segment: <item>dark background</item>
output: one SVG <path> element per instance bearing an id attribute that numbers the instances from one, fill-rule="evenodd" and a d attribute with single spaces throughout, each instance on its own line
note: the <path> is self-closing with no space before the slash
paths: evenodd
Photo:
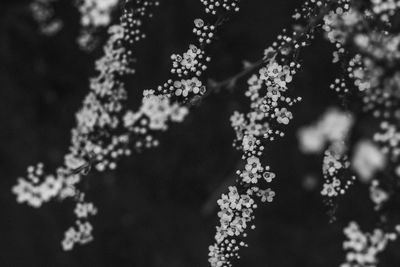
<path id="1" fill-rule="evenodd" d="M 81 52 L 75 42 L 79 29 L 78 13 L 66 0 L 56 12 L 65 22 L 63 30 L 54 37 L 44 37 L 38 33 L 27 9 L 27 1 L 0 0 L 0 177 L 0 266 L 111 266 L 188 267 L 207 266 L 208 246 L 213 243 L 214 229 L 218 222 L 215 196 L 221 194 L 233 180 L 236 165 L 241 156 L 231 146 L 234 135 L 229 123 L 229 117 L 234 110 L 246 110 L 246 103 L 244 99 L 245 81 L 238 84 L 233 93 L 225 91 L 208 97 L 201 105 L 193 110 L 185 122 L 174 126 L 161 137 L 161 146 L 124 159 L 115 172 L 90 174 L 89 198 L 99 207 L 99 214 L 93 219 L 95 241 L 85 246 L 79 246 L 72 252 L 63 252 L 60 245 L 64 232 L 73 222 L 72 203 L 49 203 L 39 209 L 17 204 L 11 190 L 18 176 L 24 175 L 27 166 L 42 160 L 50 171 L 61 163 L 69 145 L 70 131 L 74 124 L 74 115 L 88 89 L 88 78 L 94 74 L 93 61 L 101 55 L 101 46 L 92 53 Z M 304 156 L 298 150 L 296 132 L 299 127 L 315 120 L 328 106 L 340 104 L 328 87 L 337 70 L 330 64 L 330 46 L 319 36 L 314 44 L 302 53 L 303 71 L 297 75 L 292 85 L 304 101 L 294 108 L 295 119 L 288 129 L 286 137 L 269 145 L 265 162 L 273 167 L 279 177 L 273 186 L 278 195 L 273 203 L 261 205 L 256 214 L 256 229 L 250 232 L 248 240 L 249 248 L 241 250 L 242 258 L 235 266 L 249 267 L 318 266 L 339 266 L 344 257 L 341 247 L 343 239 L 342 229 L 352 218 L 360 221 L 364 230 L 371 230 L 374 220 L 366 186 L 362 185 L 352 189 L 347 197 L 341 200 L 337 222 L 330 224 L 319 194 L 322 179 L 320 173 L 322 156 Z M 241 70 L 241 60 L 256 61 L 282 28 L 290 26 L 292 12 L 301 2 L 292 0 L 260 1 L 243 1 L 241 12 L 224 28 L 219 41 L 213 48 L 213 60 L 207 75 L 217 80 L 226 78 Z M 168 78 L 170 63 L 169 54 L 183 52 L 192 40 L 191 28 L 193 19 L 201 8 L 197 0 L 163 0 L 147 30 L 148 38 L 140 43 L 137 50 L 137 72 L 128 83 L 129 98 L 138 100 L 143 89 L 153 88 Z M 400 266 L 400 257 L 396 252 L 399 246 L 394 244 L 383 254 L 381 266 Z M 312 173 L 316 178 L 316 187 L 306 186 L 304 176 Z"/>

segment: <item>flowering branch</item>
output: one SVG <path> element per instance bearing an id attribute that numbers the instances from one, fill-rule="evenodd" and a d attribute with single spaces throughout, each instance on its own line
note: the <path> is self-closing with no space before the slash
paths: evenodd
<path id="1" fill-rule="evenodd" d="M 247 228 L 254 229 L 254 211 L 258 206 L 257 202 L 272 202 L 276 193 L 268 186 L 277 176 L 270 170 L 270 166 L 262 166 L 261 158 L 264 154 L 265 148 L 264 143 L 285 135 L 282 126 L 288 125 L 293 118 L 289 108 L 302 99 L 291 96 L 288 85 L 300 67 L 297 58 L 301 49 L 309 44 L 318 25 L 320 19 L 327 10 L 335 10 L 340 7 L 344 8 L 346 1 L 339 1 L 334 3 L 317 1 L 306 1 L 300 11 L 296 11 L 294 19 L 305 18 L 309 23 L 304 32 L 294 30 L 290 35 L 284 30 L 273 45 L 265 50 L 263 59 L 264 65 L 259 71 L 258 75 L 254 74 L 248 81 L 249 87 L 245 94 L 250 100 L 250 110 L 246 115 L 236 111 L 231 118 L 231 123 L 236 133 L 234 145 L 242 154 L 242 168 L 237 171 L 238 177 L 234 186 L 229 186 L 229 194 L 223 194 L 217 202 L 220 208 L 218 215 L 220 224 L 216 227 L 215 243 L 209 247 L 209 261 L 212 267 L 232 266 L 232 261 L 239 258 L 239 248 L 248 246 L 244 241 L 247 235 Z"/>
<path id="2" fill-rule="evenodd" d="M 399 107 L 400 101 L 398 90 L 399 73 L 397 68 L 400 57 L 399 45 L 400 41 L 396 27 L 392 26 L 399 9 L 398 1 L 389 0 L 385 1 L 372 1 L 366 5 L 355 5 L 341 14 L 329 14 L 324 18 L 326 37 L 336 48 L 333 54 L 334 58 L 333 62 L 340 62 L 345 66 L 341 78 L 336 79 L 330 87 L 347 99 L 358 99 L 361 103 L 361 110 L 353 113 L 358 114 L 371 113 L 380 123 L 381 131 L 374 134 L 375 143 L 383 155 L 387 158 L 389 164 L 382 164 L 387 160 L 381 160 L 382 157 L 376 157 L 364 171 L 360 173 L 361 177 L 367 177 L 370 184 L 370 197 L 375 206 L 375 210 L 380 214 L 378 223 L 380 227 L 375 229 L 373 233 L 362 233 L 356 223 L 352 222 L 345 230 L 345 234 L 351 240 L 344 242 L 344 247 L 347 251 L 347 256 L 345 262 L 342 266 L 376 266 L 378 261 L 377 255 L 385 249 L 388 242 L 396 239 L 400 232 L 398 220 L 389 220 L 397 210 L 390 207 L 398 206 L 397 193 L 399 188 L 398 177 L 400 176 L 399 167 L 399 146 L 398 138 L 400 134 L 398 128 L 400 111 Z M 378 154 L 369 152 L 370 156 Z M 362 175 L 370 171 L 370 175 Z M 375 171 L 383 168 L 381 172 Z"/>
<path id="3" fill-rule="evenodd" d="M 208 84 L 209 92 L 218 92 L 222 89 L 227 89 L 231 91 L 233 90 L 239 80 L 247 76 L 266 63 L 266 56 L 254 62 L 243 61 L 243 70 L 221 81 L 216 81 L 212 79 L 209 79 Z M 294 41 L 306 40 L 308 35 L 311 37 L 315 28 L 321 23 L 322 19 L 330 9 L 329 8 L 329 4 L 319 11 L 317 15 L 312 17 L 308 19 L 308 23 L 304 26 L 296 25 L 293 26 L 294 30 L 295 28 L 293 36 Z M 300 19 L 302 17 L 297 13 L 292 16 L 296 19 Z M 298 59 L 299 52 L 297 51 L 293 53 L 295 55 L 294 59 Z M 288 49 L 288 47 L 282 47 L 282 51 Z"/>
<path id="4" fill-rule="evenodd" d="M 211 2 L 200 0 L 206 11 L 208 20 L 195 18 L 193 32 L 198 45 L 189 45 L 189 49 L 183 55 L 175 54 L 171 56 L 172 61 L 171 78 L 157 87 L 157 90 L 144 90 L 141 105 L 137 111 L 125 110 L 126 92 L 121 77 L 131 74 L 135 71 L 131 66 L 133 52 L 129 48 L 146 36 L 140 32 L 145 17 L 151 16 L 150 9 L 159 2 L 144 0 L 127 0 L 122 17 L 121 25 L 117 25 L 110 28 L 110 38 L 104 48 L 105 56 L 96 62 L 96 68 L 100 74 L 91 80 L 91 90 L 84 100 L 83 107 L 77 114 L 77 125 L 72 131 L 72 140 L 69 154 L 65 155 L 64 166 L 57 168 L 57 175 L 45 175 L 43 171 L 43 164 L 28 168 L 28 177 L 19 179 L 13 191 L 17 196 L 18 202 L 25 202 L 34 207 L 38 207 L 54 198 L 64 199 L 73 198 L 86 207 L 93 207 L 84 201 L 85 195 L 78 188 L 83 176 L 93 169 L 99 171 L 112 170 L 116 168 L 118 159 L 131 154 L 129 146 L 133 145 L 136 150 L 141 150 L 159 145 L 154 134 L 168 129 L 168 124 L 172 122 L 181 122 L 188 113 L 188 104 L 207 91 L 199 78 L 207 68 L 210 59 L 206 54 L 205 50 L 215 39 L 215 35 L 220 26 L 233 14 L 239 11 L 238 0 L 225 1 L 217 5 Z M 91 227 L 89 223 L 82 224 L 80 218 L 77 222 L 77 229 L 71 228 L 67 231 L 63 244 L 64 249 L 72 249 L 74 243 L 88 243 L 91 239 Z M 84 208 L 83 213 L 77 205 L 76 214 L 79 219 L 81 214 L 86 216 L 95 214 L 97 210 Z"/>
<path id="5" fill-rule="evenodd" d="M 141 0 L 126 0 L 120 24 L 110 27 L 108 40 L 104 47 L 104 55 L 96 63 L 97 76 L 90 80 L 90 90 L 83 102 L 82 109 L 76 114 L 77 124 L 72 131 L 72 137 L 70 151 L 65 157 L 64 164 L 57 169 L 55 174 L 45 174 L 43 170 L 45 166 L 41 163 L 27 168 L 27 178 L 18 178 L 18 184 L 13 187 L 13 191 L 17 196 L 17 202 L 25 202 L 29 205 L 36 208 L 54 198 L 62 199 L 73 198 L 76 202 L 75 214 L 77 217 L 76 226 L 67 230 L 62 245 L 65 250 L 71 250 L 75 243 L 84 244 L 92 240 L 92 227 L 87 218 L 98 212 L 92 203 L 86 202 L 84 193 L 79 190 L 77 186 L 84 175 L 88 174 L 94 162 L 94 155 L 102 153 L 103 161 L 109 162 L 109 158 L 129 152 L 121 148 L 128 142 L 124 135 L 118 135 L 110 136 L 118 127 L 124 102 L 126 98 L 126 93 L 121 77 L 133 73 L 131 51 L 132 44 L 142 39 L 141 30 L 143 20 L 151 14 L 151 8 L 159 3 L 155 1 Z"/>

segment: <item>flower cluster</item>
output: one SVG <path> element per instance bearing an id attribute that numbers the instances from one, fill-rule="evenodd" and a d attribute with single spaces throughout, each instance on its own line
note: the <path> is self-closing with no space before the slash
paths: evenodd
<path id="1" fill-rule="evenodd" d="M 343 248 L 347 250 L 346 259 L 345 263 L 341 264 L 340 267 L 370 267 L 377 266 L 378 261 L 377 256 L 382 251 L 387 247 L 388 243 L 397 239 L 398 232 L 391 232 L 387 233 L 380 229 L 375 229 L 370 233 L 365 233 L 360 230 L 359 225 L 355 222 L 350 222 L 348 226 L 344 229 L 344 233 L 348 240 L 343 243 Z"/>
<path id="2" fill-rule="evenodd" d="M 337 197 L 339 194 L 342 195 L 346 192 L 350 185 L 352 185 L 355 178 L 354 176 L 350 176 L 350 179 L 346 179 L 347 177 L 346 173 L 350 165 L 349 159 L 348 161 L 346 144 L 342 141 L 339 141 L 332 143 L 330 147 L 325 151 L 324 155 L 322 171 L 324 176 L 324 181 L 323 188 L 321 192 L 321 195 L 328 197 L 327 204 L 332 205 L 333 198 Z"/>
<path id="3" fill-rule="evenodd" d="M 237 12 L 239 11 L 239 5 L 240 1 L 238 0 L 200 0 L 205 7 L 206 14 L 207 13 L 211 13 L 209 14 L 215 15 L 219 12 L 223 11 L 230 12 L 232 11 Z"/>
<path id="4" fill-rule="evenodd" d="M 400 78 L 400 74 L 396 69 L 396 65 L 400 58 L 400 51 L 397 49 L 400 42 L 399 36 L 395 34 L 389 34 L 390 19 L 394 13 L 400 6 L 393 1 L 371 1 L 371 7 L 365 10 L 352 8 L 343 11 L 341 15 L 328 14 L 324 18 L 324 27 L 328 40 L 335 45 L 334 58 L 334 62 L 344 61 L 346 65 L 346 73 L 344 73 L 344 77 L 336 79 L 331 88 L 339 92 L 349 93 L 349 88 L 354 87 L 360 92 L 364 106 L 364 111 L 373 111 L 373 116 L 388 118 L 392 117 L 397 114 L 388 111 L 399 105 L 400 103 L 398 91 L 396 86 Z M 372 27 L 375 30 L 368 30 Z M 392 74 L 387 75 L 388 71 Z"/>
<path id="5" fill-rule="evenodd" d="M 72 250 L 75 244 L 79 244 L 83 245 L 93 240 L 92 233 L 93 228 L 92 226 L 89 222 L 85 222 L 83 223 L 79 221 L 76 222 L 76 227 L 70 227 L 65 233 L 64 240 L 63 238 L 62 245 L 63 249 L 67 251 Z"/>
<path id="6" fill-rule="evenodd" d="M 207 69 L 207 65 L 203 61 L 209 62 L 210 58 L 205 56 L 205 52 L 194 45 L 191 44 L 187 52 L 183 53 L 183 56 L 174 54 L 171 57 L 174 66 L 170 69 L 172 74 L 176 74 L 180 77 L 187 76 L 189 72 L 193 73 L 197 76 L 199 76 Z M 195 30 L 198 27 L 196 26 Z M 215 26 L 209 26 L 214 27 Z"/>
<path id="7" fill-rule="evenodd" d="M 92 232 L 93 228 L 91 224 L 87 221 L 85 221 L 88 217 L 93 216 L 97 213 L 97 210 L 93 204 L 89 202 L 82 202 L 84 197 L 83 193 L 80 197 L 80 201 L 76 203 L 74 212 L 77 218 L 75 223 L 75 227 L 70 227 L 65 233 L 63 241 L 61 243 L 64 250 L 72 250 L 75 244 L 79 244 L 83 245 L 89 242 L 93 239 Z"/>
<path id="8" fill-rule="evenodd" d="M 154 95 L 154 91 L 146 91 L 148 92 L 142 100 L 142 104 L 139 111 L 135 113 L 129 110 L 124 116 L 124 126 L 137 137 L 143 137 L 133 141 L 136 149 L 148 148 L 158 146 L 158 140 L 154 139 L 152 135 L 146 135 L 150 131 L 164 131 L 168 129 L 168 122 L 182 122 L 185 117 L 188 113 L 187 107 L 178 105 L 177 103 L 172 104 L 167 96 L 159 95 Z"/>
<path id="9" fill-rule="evenodd" d="M 197 36 L 199 43 L 203 43 L 210 44 L 212 40 L 214 37 L 216 26 L 212 25 L 206 25 L 202 19 L 196 19 L 194 22 L 194 23 L 196 27 L 193 29 L 193 33 Z"/>
<path id="10" fill-rule="evenodd" d="M 391 161 L 397 163 L 399 160 L 400 154 L 400 150 L 399 146 L 400 142 L 400 130 L 398 125 L 384 121 L 380 124 L 380 131 L 375 133 L 373 140 L 381 147 L 381 151 L 389 157 Z M 395 168 L 396 170 L 400 168 L 398 164 Z"/>
<path id="11" fill-rule="evenodd" d="M 47 202 L 52 198 L 58 195 L 59 191 L 61 190 L 63 181 L 58 177 L 53 176 L 55 175 L 46 175 L 41 182 L 41 178 L 43 175 L 43 165 L 44 164 L 40 163 L 35 166 L 29 166 L 27 170 L 27 178 L 25 179 L 20 178 L 17 185 L 13 189 L 13 193 L 17 195 L 17 202 L 21 203 L 25 202 L 34 207 L 40 207 L 43 202 Z"/>
<path id="12" fill-rule="evenodd" d="M 81 20 L 80 22 L 82 26 L 81 32 L 78 38 L 78 43 L 82 48 L 87 50 L 91 50 L 94 45 L 95 41 L 95 37 L 92 35 L 101 27 L 106 27 L 111 24 L 112 16 L 111 18 L 112 13 L 115 9 L 119 1 L 117 0 L 79 0 L 75 2 L 81 15 Z"/>

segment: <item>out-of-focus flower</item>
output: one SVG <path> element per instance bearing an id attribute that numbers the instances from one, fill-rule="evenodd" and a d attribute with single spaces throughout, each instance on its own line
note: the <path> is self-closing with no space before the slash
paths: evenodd
<path id="1" fill-rule="evenodd" d="M 300 149 L 303 153 L 312 154 L 321 153 L 328 144 L 336 141 L 345 139 L 349 132 L 354 120 L 350 113 L 341 111 L 336 108 L 329 108 L 316 123 L 312 124 L 313 125 L 303 127 L 299 129 L 298 134 Z"/>
<path id="2" fill-rule="evenodd" d="M 358 175 L 359 179 L 363 182 L 370 182 L 376 172 L 384 168 L 386 164 L 386 159 L 383 153 L 371 142 L 367 140 L 360 140 L 356 145 L 354 149 L 353 156 L 351 160 L 351 165 L 353 169 Z"/>

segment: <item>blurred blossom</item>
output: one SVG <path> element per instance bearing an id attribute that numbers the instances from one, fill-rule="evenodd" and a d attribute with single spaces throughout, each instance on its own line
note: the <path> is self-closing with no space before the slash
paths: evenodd
<path id="1" fill-rule="evenodd" d="M 336 141 L 343 139 L 348 133 L 350 129 L 353 124 L 353 118 L 350 113 L 341 111 L 336 108 L 332 107 L 327 110 L 317 122 L 309 126 L 302 127 L 298 132 L 299 143 L 300 149 L 303 153 L 310 154 L 317 154 L 322 152 L 327 144 Z"/>
<path id="2" fill-rule="evenodd" d="M 323 149 L 325 145 L 325 139 L 321 131 L 316 127 L 311 126 L 309 127 L 305 127 L 301 128 L 298 132 L 298 136 L 300 145 L 300 149 L 303 153 L 310 154 L 314 154 L 322 152 Z"/>
<path id="3" fill-rule="evenodd" d="M 370 198 L 373 203 L 374 203 L 376 211 L 377 209 L 378 211 L 387 200 L 388 202 L 389 197 L 389 193 L 384 190 L 381 188 L 378 180 L 374 180 L 371 182 L 370 189 Z"/>
<path id="4" fill-rule="evenodd" d="M 371 142 L 367 140 L 361 140 L 355 145 L 353 156 L 351 161 L 353 170 L 357 173 L 360 180 L 365 183 L 370 182 L 376 172 L 376 171 L 380 170 L 384 168 L 386 164 L 386 158 L 378 148 Z"/>
<path id="5" fill-rule="evenodd" d="M 318 179 L 316 175 L 312 174 L 308 174 L 304 176 L 302 180 L 302 185 L 305 190 L 310 191 L 314 191 L 318 186 Z"/>

